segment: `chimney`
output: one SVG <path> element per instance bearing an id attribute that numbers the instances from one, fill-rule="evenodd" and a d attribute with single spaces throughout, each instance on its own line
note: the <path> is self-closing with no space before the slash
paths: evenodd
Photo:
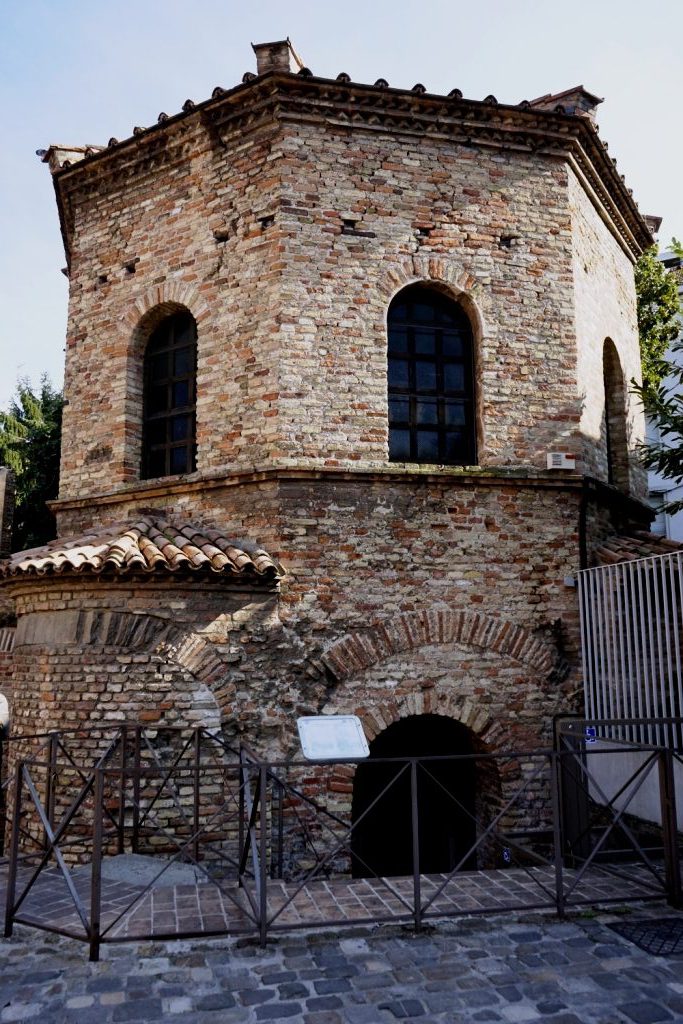
<path id="1" fill-rule="evenodd" d="M 11 552 L 12 531 L 15 501 L 15 485 L 13 472 L 5 467 L 0 467 L 0 558 L 8 557 Z"/>
<path id="2" fill-rule="evenodd" d="M 645 214 L 644 219 L 653 237 L 657 235 L 661 226 L 662 220 L 662 216 Z"/>
<path id="3" fill-rule="evenodd" d="M 251 45 L 256 55 L 258 76 L 263 75 L 269 72 L 290 72 L 295 71 L 293 51 L 289 39 L 278 41 Z"/>

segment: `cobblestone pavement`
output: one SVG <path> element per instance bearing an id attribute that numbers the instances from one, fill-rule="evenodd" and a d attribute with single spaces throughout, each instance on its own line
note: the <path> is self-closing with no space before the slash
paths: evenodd
<path id="1" fill-rule="evenodd" d="M 0 1022 L 36 1021 L 41 1024 L 178 1021 L 186 1024 L 257 1024 L 262 1021 L 287 1021 L 291 1024 L 387 1024 L 397 1021 L 446 1024 L 501 1021 L 510 1024 L 539 1021 L 567 1024 L 650 1024 L 661 1021 L 683 1021 L 683 956 L 659 957 L 643 952 L 607 927 L 618 916 L 604 913 L 595 917 L 575 916 L 564 922 L 543 915 L 473 918 L 445 922 L 419 935 L 394 927 L 360 928 L 339 934 L 281 935 L 264 950 L 249 942 L 224 939 L 167 943 L 149 942 L 104 947 L 100 964 L 89 964 L 85 944 L 17 926 L 13 939 L 0 941 Z M 618 920 L 671 916 L 675 913 L 664 906 L 632 907 Z"/>

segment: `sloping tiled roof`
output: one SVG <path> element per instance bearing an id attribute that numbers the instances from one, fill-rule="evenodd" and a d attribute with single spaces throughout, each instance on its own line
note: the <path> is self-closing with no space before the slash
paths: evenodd
<path id="1" fill-rule="evenodd" d="M 658 555 L 668 554 L 675 551 L 683 551 L 683 544 L 646 531 L 634 531 L 628 535 L 615 535 L 602 542 L 595 552 L 598 563 L 603 565 L 635 560 Z"/>
<path id="2" fill-rule="evenodd" d="M 98 528 L 77 538 L 59 539 L 39 548 L 16 553 L 0 562 L 0 578 L 59 573 L 112 573 L 201 572 L 265 581 L 274 580 L 284 574 L 281 566 L 265 551 L 246 541 L 229 539 L 219 531 L 179 521 L 171 521 L 155 516 L 145 515 L 133 522 L 113 524 Z"/>

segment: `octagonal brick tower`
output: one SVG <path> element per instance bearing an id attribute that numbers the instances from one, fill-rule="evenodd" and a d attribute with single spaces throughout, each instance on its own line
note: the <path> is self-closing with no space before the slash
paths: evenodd
<path id="1" fill-rule="evenodd" d="M 294 713 L 359 712 L 371 737 L 399 718 L 437 712 L 458 720 L 484 745 L 535 744 L 546 740 L 552 714 L 569 707 L 578 683 L 576 601 L 570 578 L 603 536 L 648 521 L 643 476 L 630 457 L 643 425 L 626 383 L 640 374 L 632 263 L 653 239 L 600 138 L 594 116 L 599 99 L 581 87 L 516 105 L 408 89 L 317 76 L 293 63 L 287 41 L 256 46 L 257 72 L 199 102 L 105 146 L 48 148 L 68 263 L 70 290 L 60 496 L 55 505 L 62 547 L 74 536 L 112 536 L 112 524 L 167 523 L 167 541 L 189 557 L 182 539 L 209 531 L 249 553 L 262 548 L 285 575 L 270 574 L 266 600 L 235 580 L 223 600 L 223 576 L 203 576 L 171 557 L 161 576 L 139 562 L 101 567 L 90 558 L 17 559 L 4 576 L 19 608 L 16 654 L 25 683 L 25 718 L 40 714 L 55 614 L 63 608 L 166 618 L 186 639 L 155 647 L 154 631 L 134 635 L 154 664 L 176 659 L 167 685 L 177 687 L 176 673 L 199 673 L 227 730 L 246 730 L 253 741 L 291 750 Z M 127 656 L 125 629 L 97 661 L 104 675 Z M 68 641 L 78 652 L 103 639 L 71 622 Z M 129 660 L 120 713 L 145 675 Z M 189 713 L 160 699 L 146 711 L 158 720 Z M 98 721 L 109 713 L 95 695 L 79 717 Z M 52 693 L 52 724 L 66 698 Z"/>

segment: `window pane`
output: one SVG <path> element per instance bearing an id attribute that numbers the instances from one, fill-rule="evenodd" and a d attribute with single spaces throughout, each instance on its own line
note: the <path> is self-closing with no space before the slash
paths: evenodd
<path id="1" fill-rule="evenodd" d="M 156 385 L 150 387 L 148 393 L 148 400 L 147 411 L 149 415 L 166 411 L 168 407 L 168 387 L 165 385 Z"/>
<path id="2" fill-rule="evenodd" d="M 392 304 L 390 316 L 389 318 L 390 322 L 405 322 L 407 317 L 407 306 L 403 301 L 398 303 Z"/>
<path id="3" fill-rule="evenodd" d="M 174 383 L 173 387 L 173 408 L 183 407 L 189 404 L 189 398 L 190 390 L 188 381 L 182 381 Z"/>
<path id="4" fill-rule="evenodd" d="M 407 331 L 405 328 L 395 327 L 391 326 L 389 330 L 389 352 L 407 352 Z"/>
<path id="5" fill-rule="evenodd" d="M 171 468 L 170 470 L 172 474 L 188 472 L 189 471 L 188 462 L 188 450 L 186 446 L 171 449 Z"/>
<path id="6" fill-rule="evenodd" d="M 168 353 L 163 353 L 153 356 L 150 362 L 150 380 L 157 382 L 164 380 L 168 377 Z"/>
<path id="7" fill-rule="evenodd" d="M 423 354 L 430 355 L 435 353 L 435 345 L 436 339 L 435 332 L 431 330 L 416 329 L 414 333 L 415 352 L 418 354 Z"/>
<path id="8" fill-rule="evenodd" d="M 466 462 L 468 458 L 466 440 L 466 436 L 462 430 L 457 432 L 448 432 L 446 435 L 446 447 L 445 458 L 450 462 Z"/>
<path id="9" fill-rule="evenodd" d="M 433 362 L 419 361 L 415 361 L 415 374 L 416 382 L 415 386 L 417 391 L 436 391 L 436 366 Z"/>
<path id="10" fill-rule="evenodd" d="M 398 461 L 410 461 L 410 434 L 408 430 L 396 429 L 390 429 L 389 434 L 389 454 L 391 459 Z"/>
<path id="11" fill-rule="evenodd" d="M 458 317 L 453 309 L 446 305 L 441 305 L 438 310 L 437 315 L 437 319 L 439 323 L 448 325 L 449 324 L 455 325 L 458 321 Z"/>
<path id="12" fill-rule="evenodd" d="M 444 387 L 445 391 L 463 391 L 465 379 L 464 366 L 461 364 L 446 364 L 444 367 Z"/>
<path id="13" fill-rule="evenodd" d="M 193 320 L 189 317 L 179 317 L 175 319 L 174 328 L 174 345 L 181 345 L 196 341 L 195 326 Z"/>
<path id="14" fill-rule="evenodd" d="M 409 400 L 406 398 L 391 398 L 389 402 L 389 419 L 391 424 L 401 423 L 402 424 L 408 424 L 409 420 Z"/>
<path id="15" fill-rule="evenodd" d="M 442 337 L 442 350 L 444 356 L 455 357 L 461 357 L 464 353 L 463 337 L 458 333 L 448 331 L 444 331 Z"/>
<path id="16" fill-rule="evenodd" d="M 192 372 L 194 363 L 194 349 L 189 347 L 179 349 L 174 352 L 174 377 L 183 376 Z"/>
<path id="17" fill-rule="evenodd" d="M 150 421 L 147 430 L 147 439 L 149 444 L 153 445 L 164 444 L 166 441 L 166 434 L 167 420 L 165 417 L 160 419 Z"/>
<path id="18" fill-rule="evenodd" d="M 417 302 L 412 304 L 412 319 L 418 322 L 425 323 L 430 323 L 434 321 L 435 315 L 435 311 L 434 307 L 431 303 L 423 302 Z"/>
<path id="19" fill-rule="evenodd" d="M 438 463 L 440 461 L 438 453 L 438 433 L 435 431 L 418 431 L 416 435 L 417 441 L 417 461 Z"/>
<path id="20" fill-rule="evenodd" d="M 444 405 L 444 417 L 446 426 L 464 426 L 466 422 L 466 417 L 465 404 L 462 402 L 446 402 Z"/>
<path id="21" fill-rule="evenodd" d="M 409 365 L 407 361 L 403 360 L 389 359 L 389 386 L 395 388 L 408 388 L 409 384 Z"/>
<path id="22" fill-rule="evenodd" d="M 184 440 L 190 437 L 190 432 L 191 416 L 174 416 L 171 421 L 171 440 L 176 441 Z"/>
<path id="23" fill-rule="evenodd" d="M 437 399 L 421 398 L 416 403 L 416 422 L 419 424 L 436 424 L 438 421 Z"/>
<path id="24" fill-rule="evenodd" d="M 149 452 L 148 459 L 148 476 L 153 477 L 166 475 L 166 470 L 165 449 L 154 449 Z"/>

